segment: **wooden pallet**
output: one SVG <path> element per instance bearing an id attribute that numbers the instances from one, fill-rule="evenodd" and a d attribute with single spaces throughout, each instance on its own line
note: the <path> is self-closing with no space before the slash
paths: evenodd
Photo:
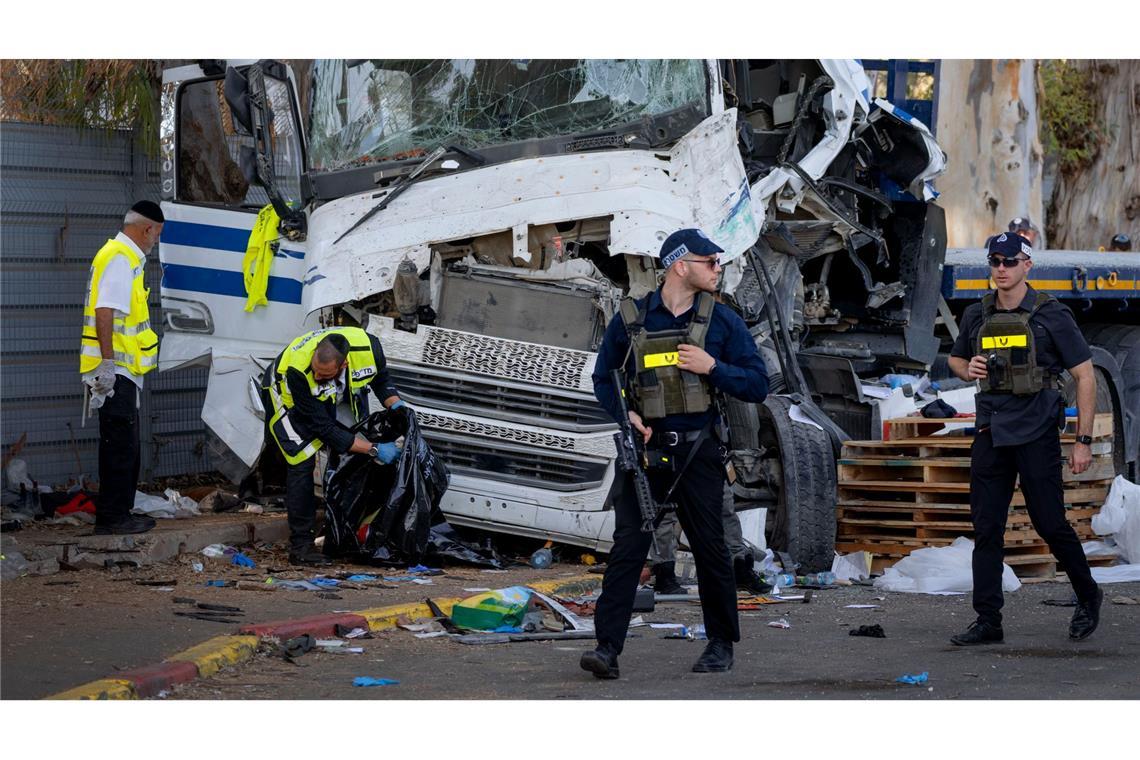
<path id="1" fill-rule="evenodd" d="M 885 421 L 889 439 L 881 441 L 852 441 L 845 444 L 838 468 L 837 551 L 870 551 L 874 556 L 874 569 L 881 570 L 920 547 L 950 545 L 957 536 L 974 537 L 969 504 L 971 435 L 931 435 L 946 426 L 944 421 L 912 417 Z M 1107 495 L 1114 473 L 1112 451 L 1112 415 L 1100 414 L 1094 421 L 1093 463 L 1087 471 L 1075 477 L 1066 467 L 1062 469 L 1066 515 L 1082 541 L 1095 537 L 1090 522 Z M 1021 490 L 1014 490 L 1004 538 L 1006 562 L 1022 577 L 1052 576 L 1056 565 L 1046 545 L 1033 529 Z M 1077 419 L 1069 418 L 1062 440 L 1062 457 L 1071 455 Z M 957 418 L 947 421 L 958 427 L 972 427 L 973 418 Z"/>

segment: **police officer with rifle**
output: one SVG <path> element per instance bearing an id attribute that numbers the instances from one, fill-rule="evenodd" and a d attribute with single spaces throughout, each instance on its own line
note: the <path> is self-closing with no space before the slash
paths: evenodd
<path id="1" fill-rule="evenodd" d="M 693 551 L 698 571 L 699 592 L 709 644 L 692 669 L 696 672 L 725 672 L 733 665 L 733 642 L 740 640 L 733 566 L 725 543 L 721 507 L 727 454 L 716 399 L 722 392 L 748 402 L 762 403 L 768 392 L 768 375 L 746 325 L 735 312 L 714 300 L 723 250 L 698 229 L 683 229 L 670 235 L 661 247 L 660 260 L 666 271 L 663 287 L 637 302 L 626 298 L 605 333 L 593 374 L 595 396 L 624 430 L 617 436 L 619 464 L 613 496 L 616 522 L 614 540 L 595 614 L 596 649 L 582 654 L 581 667 L 602 679 L 619 677 L 618 655 L 622 652 L 639 578 L 662 508 L 675 510 Z"/>
<path id="2" fill-rule="evenodd" d="M 1076 382 L 1078 425 L 1069 465 L 1075 475 L 1090 468 L 1096 385 L 1090 350 L 1069 309 L 1047 293 L 1038 292 L 1025 281 L 1032 266 L 1030 242 L 1013 231 L 991 237 L 988 250 L 991 278 L 997 289 L 963 312 L 960 332 L 951 351 L 949 367 L 959 378 L 979 382 L 980 392 L 976 396 L 976 436 L 971 449 L 970 506 L 976 541 L 972 557 L 974 607 L 978 619 L 964 632 L 950 638 L 955 645 L 964 646 L 1002 642 L 1002 613 L 1003 539 L 1015 481 L 1019 478 L 1032 524 L 1066 572 L 1076 593 L 1077 605 L 1068 630 L 1071 640 L 1085 639 L 1097 628 L 1103 594 L 1093 579 L 1081 543 L 1065 516 L 1059 427 L 1064 423 L 1063 399 L 1057 385 L 1061 371 L 1066 368 Z"/>

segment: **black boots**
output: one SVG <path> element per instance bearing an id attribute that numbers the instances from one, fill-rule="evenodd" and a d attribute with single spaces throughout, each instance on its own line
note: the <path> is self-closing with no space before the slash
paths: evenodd
<path id="1" fill-rule="evenodd" d="M 96 525 L 93 531 L 95 535 L 116 535 L 145 533 L 154 528 L 156 524 L 155 520 L 149 516 L 132 514 L 112 524 Z"/>
<path id="2" fill-rule="evenodd" d="M 735 581 L 737 589 L 746 591 L 752 594 L 760 595 L 770 593 L 774 587 L 767 583 L 763 579 L 754 569 L 754 561 L 751 555 L 746 555 L 734 559 L 733 565 Z"/>
<path id="3" fill-rule="evenodd" d="M 951 643 L 960 646 L 969 646 L 1002 642 L 1004 637 L 1002 627 L 982 620 L 977 620 L 963 633 L 951 637 Z"/>
<path id="4" fill-rule="evenodd" d="M 729 641 L 715 638 L 710 640 L 704 651 L 691 670 L 699 673 L 724 672 L 730 670 L 733 664 L 733 644 Z"/>
<path id="5" fill-rule="evenodd" d="M 597 679 L 619 679 L 620 672 L 616 654 L 606 645 L 599 645 L 595 650 L 582 653 L 580 660 L 580 667 L 584 670 L 591 672 Z"/>
<path id="6" fill-rule="evenodd" d="M 289 562 L 293 565 L 301 565 L 319 567 L 327 567 L 334 563 L 311 544 L 306 547 L 297 547 L 291 548 L 289 555 Z"/>
<path id="7" fill-rule="evenodd" d="M 1070 623 L 1069 634 L 1070 639 L 1078 641 L 1086 638 L 1092 634 L 1098 626 L 1101 606 L 1103 599 L 1103 590 L 1098 587 L 1094 599 L 1089 602 L 1078 602 Z"/>
<path id="8" fill-rule="evenodd" d="M 687 593 L 686 589 L 680 585 L 675 574 L 675 563 L 671 561 L 655 564 L 652 569 L 654 577 L 654 590 L 655 594 L 669 595 L 679 595 Z"/>

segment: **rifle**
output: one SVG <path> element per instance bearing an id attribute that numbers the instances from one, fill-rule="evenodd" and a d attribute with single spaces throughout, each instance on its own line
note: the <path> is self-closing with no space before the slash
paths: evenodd
<path id="1" fill-rule="evenodd" d="M 657 526 L 659 513 L 671 509 L 675 509 L 675 505 L 669 504 L 658 505 L 652 496 L 645 470 L 648 464 L 641 434 L 633 428 L 628 415 L 629 411 L 625 396 L 625 390 L 619 369 L 612 369 L 611 378 L 618 397 L 620 415 L 618 420 L 619 432 L 613 435 L 617 452 L 616 465 L 621 472 L 630 473 L 643 522 L 641 526 L 641 531 L 652 533 Z"/>

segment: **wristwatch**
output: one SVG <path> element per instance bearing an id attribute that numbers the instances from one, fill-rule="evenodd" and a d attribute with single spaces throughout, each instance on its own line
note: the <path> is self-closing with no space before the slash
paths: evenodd
<path id="1" fill-rule="evenodd" d="M 1093 441 L 1092 437 L 1088 435 L 1078 435 L 1075 439 L 1076 443 L 1087 445 L 1091 445 Z"/>
<path id="2" fill-rule="evenodd" d="M 378 452 L 378 448 L 374 445 L 369 448 L 368 454 L 373 458 L 377 458 Z"/>

